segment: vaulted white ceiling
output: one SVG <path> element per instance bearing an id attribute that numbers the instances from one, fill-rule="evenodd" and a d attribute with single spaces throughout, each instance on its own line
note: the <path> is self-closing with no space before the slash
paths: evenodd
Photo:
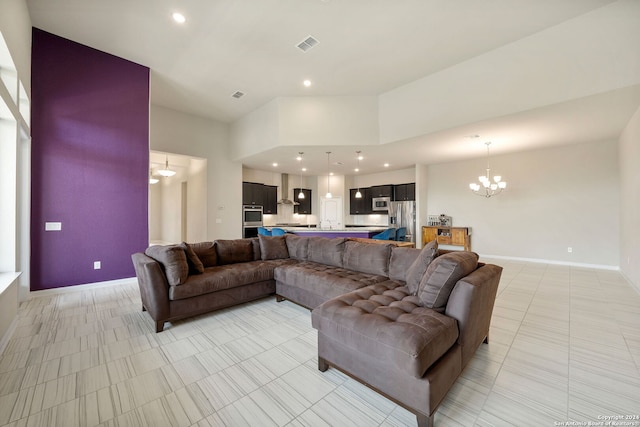
<path id="1" fill-rule="evenodd" d="M 151 68 L 151 103 L 231 123 L 276 99 L 286 97 L 377 96 L 380 100 L 379 139 L 363 147 L 334 146 L 335 158 L 350 161 L 356 148 L 365 151 L 364 173 L 380 171 L 383 160 L 392 163 L 394 168 L 449 161 L 483 155 L 485 145 L 463 138 L 474 133 L 495 141 L 491 151 L 498 153 L 617 137 L 640 103 L 640 9 L 638 1 L 586 0 L 259 0 L 27 0 L 33 26 L 141 64 Z M 325 146 L 276 146 L 241 160 L 250 167 L 265 169 L 273 161 L 280 161 L 282 171 L 296 173 L 295 153 L 306 150 L 310 169 L 326 170 Z M 311 34 L 320 42 L 305 54 L 295 46 Z M 185 14 L 187 21 L 181 26 L 170 19 L 175 10 Z M 246 94 L 238 100 L 230 96 L 238 90 Z M 313 81 L 309 88 L 302 86 L 304 78 Z"/>

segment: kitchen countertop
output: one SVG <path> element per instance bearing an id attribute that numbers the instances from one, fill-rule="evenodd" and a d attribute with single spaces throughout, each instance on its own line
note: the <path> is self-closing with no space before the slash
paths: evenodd
<path id="1" fill-rule="evenodd" d="M 278 227 L 288 231 L 296 233 L 313 232 L 315 233 L 320 232 L 332 233 L 339 232 L 350 232 L 348 233 L 356 232 L 354 233 L 363 232 L 372 232 L 383 231 L 388 227 L 378 226 L 372 226 L 352 228 L 320 229 L 322 228 L 309 228 L 305 226 L 300 227 Z"/>

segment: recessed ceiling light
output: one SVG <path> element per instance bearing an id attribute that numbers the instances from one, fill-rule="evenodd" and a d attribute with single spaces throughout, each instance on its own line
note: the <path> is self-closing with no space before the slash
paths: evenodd
<path id="1" fill-rule="evenodd" d="M 186 19 L 184 15 L 178 12 L 174 12 L 172 15 L 172 19 L 173 18 L 175 22 L 180 23 L 180 24 L 185 23 Z"/>
<path id="2" fill-rule="evenodd" d="M 385 167 L 389 167 L 389 163 L 384 163 L 383 167 L 384 166 Z"/>
<path id="3" fill-rule="evenodd" d="M 278 165 L 279 164 L 275 162 L 273 163 L 272 164 L 273 167 L 277 167 Z"/>
<path id="4" fill-rule="evenodd" d="M 305 80 L 304 79 L 303 84 L 305 87 L 310 87 L 312 83 L 310 80 Z"/>
<path id="5" fill-rule="evenodd" d="M 305 168 L 304 166 L 302 169 L 303 172 L 306 172 L 307 170 L 306 166 Z"/>

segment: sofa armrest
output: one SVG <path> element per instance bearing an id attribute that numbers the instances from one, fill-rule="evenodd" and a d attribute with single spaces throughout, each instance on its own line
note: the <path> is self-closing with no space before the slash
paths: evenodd
<path id="1" fill-rule="evenodd" d="M 169 287 L 168 282 L 160 264 L 152 258 L 142 253 L 134 253 L 132 258 L 140 290 L 143 307 L 147 310 L 156 323 L 164 320 L 170 318 L 169 299 Z"/>
<path id="2" fill-rule="evenodd" d="M 458 320 L 459 334 L 458 343 L 462 348 L 462 366 L 464 367 L 473 355 L 480 344 L 488 337 L 490 322 L 502 271 L 502 267 L 491 264 L 485 264 L 457 282 L 452 291 L 446 307 L 445 314 Z"/>

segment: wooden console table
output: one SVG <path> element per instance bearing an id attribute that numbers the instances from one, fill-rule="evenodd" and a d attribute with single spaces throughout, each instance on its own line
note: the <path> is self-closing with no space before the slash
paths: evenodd
<path id="1" fill-rule="evenodd" d="M 465 251 L 471 251 L 470 228 L 468 227 L 431 226 L 422 226 L 422 240 L 423 246 L 432 241 L 437 240 L 438 244 L 458 246 L 463 246 Z"/>

